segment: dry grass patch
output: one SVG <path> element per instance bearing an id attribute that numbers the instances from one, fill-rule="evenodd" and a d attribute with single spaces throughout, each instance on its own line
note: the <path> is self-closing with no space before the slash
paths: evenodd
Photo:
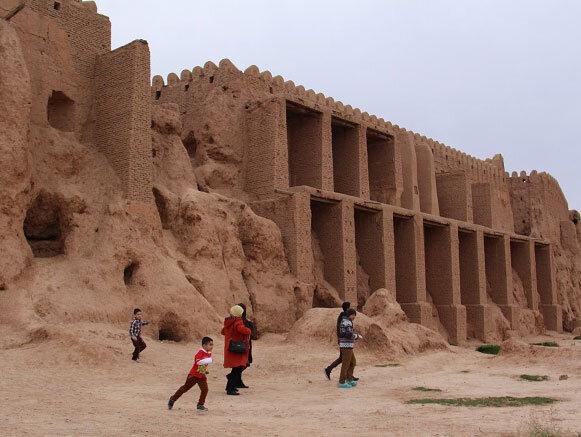
<path id="1" fill-rule="evenodd" d="M 442 399 L 434 398 L 411 399 L 405 402 L 407 404 L 419 404 L 421 405 L 432 404 L 452 406 L 479 407 L 508 407 L 531 406 L 549 405 L 557 402 L 557 399 L 546 397 L 520 397 L 504 396 L 502 397 L 463 398 Z"/>
<path id="2" fill-rule="evenodd" d="M 549 377 L 546 375 L 538 375 L 520 374 L 519 379 L 526 381 L 531 381 L 535 382 L 544 381 L 548 381 Z"/>

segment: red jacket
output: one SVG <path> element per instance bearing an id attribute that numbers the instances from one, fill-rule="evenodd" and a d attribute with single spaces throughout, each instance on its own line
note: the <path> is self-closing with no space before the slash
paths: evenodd
<path id="1" fill-rule="evenodd" d="M 207 370 L 207 366 L 212 363 L 212 354 L 202 348 L 197 351 L 194 357 L 194 361 L 193 366 L 190 371 L 189 375 L 199 379 L 206 379 Z"/>
<path id="2" fill-rule="evenodd" d="M 221 332 L 225 337 L 224 344 L 224 368 L 230 368 L 244 366 L 248 366 L 249 345 L 251 330 L 245 326 L 243 320 L 239 317 L 229 317 L 224 320 L 224 325 Z M 228 347 L 231 340 L 236 341 L 245 341 L 247 345 L 246 352 L 245 354 L 237 354 L 229 352 Z"/>

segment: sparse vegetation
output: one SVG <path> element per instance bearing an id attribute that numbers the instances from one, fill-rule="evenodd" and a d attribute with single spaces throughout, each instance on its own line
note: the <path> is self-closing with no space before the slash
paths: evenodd
<path id="1" fill-rule="evenodd" d="M 553 347 L 559 347 L 559 344 L 555 342 L 547 341 L 548 342 L 531 343 L 536 346 Z"/>
<path id="2" fill-rule="evenodd" d="M 441 392 L 442 390 L 440 389 L 424 387 L 425 386 L 417 386 L 419 387 L 414 387 L 412 390 L 424 392 Z"/>
<path id="3" fill-rule="evenodd" d="M 389 367 L 398 367 L 401 365 L 397 363 L 385 363 L 383 364 L 378 364 L 374 366 L 377 367 L 382 367 L 380 368 Z"/>
<path id="4" fill-rule="evenodd" d="M 500 345 L 492 344 L 483 344 L 476 349 L 476 351 L 487 354 L 497 355 L 499 353 L 501 349 Z"/>
<path id="5" fill-rule="evenodd" d="M 546 397 L 517 397 L 506 396 L 502 397 L 463 398 L 442 399 L 434 398 L 411 399 L 405 402 L 407 404 L 418 404 L 422 405 L 429 404 L 433 404 L 453 406 L 480 407 L 512 407 L 536 405 L 549 405 L 557 402 L 557 399 Z"/>
<path id="6" fill-rule="evenodd" d="M 461 370 L 461 373 L 470 373 L 470 370 Z"/>
<path id="7" fill-rule="evenodd" d="M 581 336 L 577 336 L 573 338 L 575 339 L 573 340 L 581 340 Z"/>
<path id="8" fill-rule="evenodd" d="M 530 428 L 529 435 L 531 437 L 560 437 L 566 435 L 576 435 L 572 433 L 566 433 L 559 429 L 553 426 L 549 427 L 547 425 L 541 424 L 534 420 Z M 579 437 L 581 434 L 577 434 Z"/>
<path id="9" fill-rule="evenodd" d="M 534 382 L 542 381 L 546 381 L 550 378 L 546 375 L 535 375 L 525 374 L 521 374 L 519 378 L 522 380 L 529 381 L 536 381 Z"/>

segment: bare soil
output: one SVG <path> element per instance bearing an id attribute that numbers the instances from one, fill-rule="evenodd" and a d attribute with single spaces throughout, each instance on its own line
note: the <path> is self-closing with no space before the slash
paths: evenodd
<path id="1" fill-rule="evenodd" d="M 332 374 L 332 381 L 327 381 L 321 369 L 338 354 L 332 346 L 311 341 L 301 344 L 286 342 L 283 336 L 268 334 L 255 343 L 255 364 L 245 372 L 245 382 L 252 387 L 237 397 L 226 396 L 224 390 L 226 370 L 221 367 L 222 345 L 220 336 L 216 336 L 215 359 L 209 378 L 208 412 L 200 414 L 194 408 L 199 392 L 197 386 L 179 400 L 172 411 L 167 411 L 166 400 L 185 380 L 197 344 L 162 342 L 146 337 L 148 345 L 139 364 L 130 360 L 131 346 L 123 330 L 106 325 L 84 324 L 73 327 L 78 331 L 67 340 L 56 339 L 10 347 L 1 351 L 0 368 L 2 375 L 0 435 L 212 435 L 387 435 L 529 435 L 534 428 L 573 433 L 581 431 L 581 359 L 580 344 L 567 336 L 537 337 L 533 339 L 558 341 L 561 347 L 492 356 L 478 353 L 469 348 L 452 347 L 450 351 L 434 351 L 398 360 L 398 367 L 384 366 L 392 361 L 360 351 L 356 373 L 361 379 L 358 387 L 346 390 L 337 388 L 338 369 Z M 429 397 L 544 396 L 559 398 L 560 402 L 549 406 L 503 408 L 481 408 L 405 405 L 404 401 L 426 396 L 412 388 L 420 386 L 442 389 Z M 548 375 L 551 380 L 542 382 L 521 381 L 518 376 L 523 373 Z M 568 379 L 558 380 L 563 373 Z"/>

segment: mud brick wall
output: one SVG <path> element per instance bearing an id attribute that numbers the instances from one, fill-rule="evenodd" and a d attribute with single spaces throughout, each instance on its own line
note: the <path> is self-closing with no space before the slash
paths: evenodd
<path id="1" fill-rule="evenodd" d="M 455 173 L 441 173 L 436 175 L 438 202 L 441 216 L 456 219 L 462 221 L 469 222 L 473 222 L 472 196 L 471 187 L 464 172 L 459 172 Z"/>
<path id="2" fill-rule="evenodd" d="M 560 241 L 560 221 L 567 221 L 569 217 L 568 204 L 557 181 L 548 173 L 533 171 L 529 174 L 522 172 L 518 174 L 514 171 L 508 181 L 510 189 L 511 201 L 513 211 L 515 232 L 519 234 L 545 238 L 553 242 Z"/>
<path id="3" fill-rule="evenodd" d="M 333 118 L 331 126 L 332 136 L 333 173 L 334 191 L 353 196 L 359 196 L 360 192 L 359 182 L 360 138 L 363 132 L 362 126 L 351 124 L 337 118 Z"/>
<path id="4" fill-rule="evenodd" d="M 272 200 L 260 201 L 251 203 L 251 207 L 254 212 L 275 222 L 280 229 L 290 269 L 298 280 L 305 283 L 313 283 L 313 259 L 311 243 L 311 215 L 310 196 L 304 192 L 290 195 L 281 195 Z"/>
<path id="5" fill-rule="evenodd" d="M 88 135 L 92 125 L 86 121 L 90 118 L 93 95 L 93 82 L 96 59 L 98 55 L 109 52 L 111 45 L 111 26 L 108 18 L 98 14 L 94 2 L 82 2 L 70 0 L 53 1 L 41 0 L 27 0 L 24 9 L 11 19 L 11 24 L 15 26 L 23 43 L 27 48 L 25 55 L 31 76 L 34 95 L 39 96 L 33 100 L 32 115 L 32 123 L 43 127 L 48 126 L 47 113 L 47 103 L 53 91 L 61 91 L 74 102 L 74 110 L 66 115 L 71 119 L 69 130 Z M 21 0 L 0 0 L 0 13 L 4 14 L 21 3 Z"/>
<path id="6" fill-rule="evenodd" d="M 286 135 L 286 105 L 284 101 L 275 99 L 260 102 L 246 113 L 247 117 L 246 123 L 248 138 L 244 155 L 245 183 L 245 190 L 259 197 L 271 195 L 273 188 L 285 188 L 289 186 L 288 163 L 289 159 Z"/>
<path id="7" fill-rule="evenodd" d="M 401 197 L 403 190 L 403 179 L 401 165 L 401 155 L 398 163 L 398 156 L 393 136 L 387 136 L 367 128 L 366 135 L 366 140 L 368 167 L 367 175 L 369 182 L 369 198 L 380 203 L 395 205 L 399 206 L 401 201 Z"/>
<path id="8" fill-rule="evenodd" d="M 123 47 L 99 57 L 96 71 L 95 86 L 95 127 L 94 140 L 99 150 L 107 156 L 124 185 L 127 199 L 148 202 L 152 200 L 152 172 L 151 149 L 151 109 L 149 80 L 149 49 L 146 41 L 135 41 Z"/>
<path id="9" fill-rule="evenodd" d="M 439 215 L 438 197 L 436 191 L 435 169 L 433 155 L 431 149 L 425 144 L 421 142 L 415 144 L 418 183 L 420 202 L 420 210 L 428 214 Z"/>

